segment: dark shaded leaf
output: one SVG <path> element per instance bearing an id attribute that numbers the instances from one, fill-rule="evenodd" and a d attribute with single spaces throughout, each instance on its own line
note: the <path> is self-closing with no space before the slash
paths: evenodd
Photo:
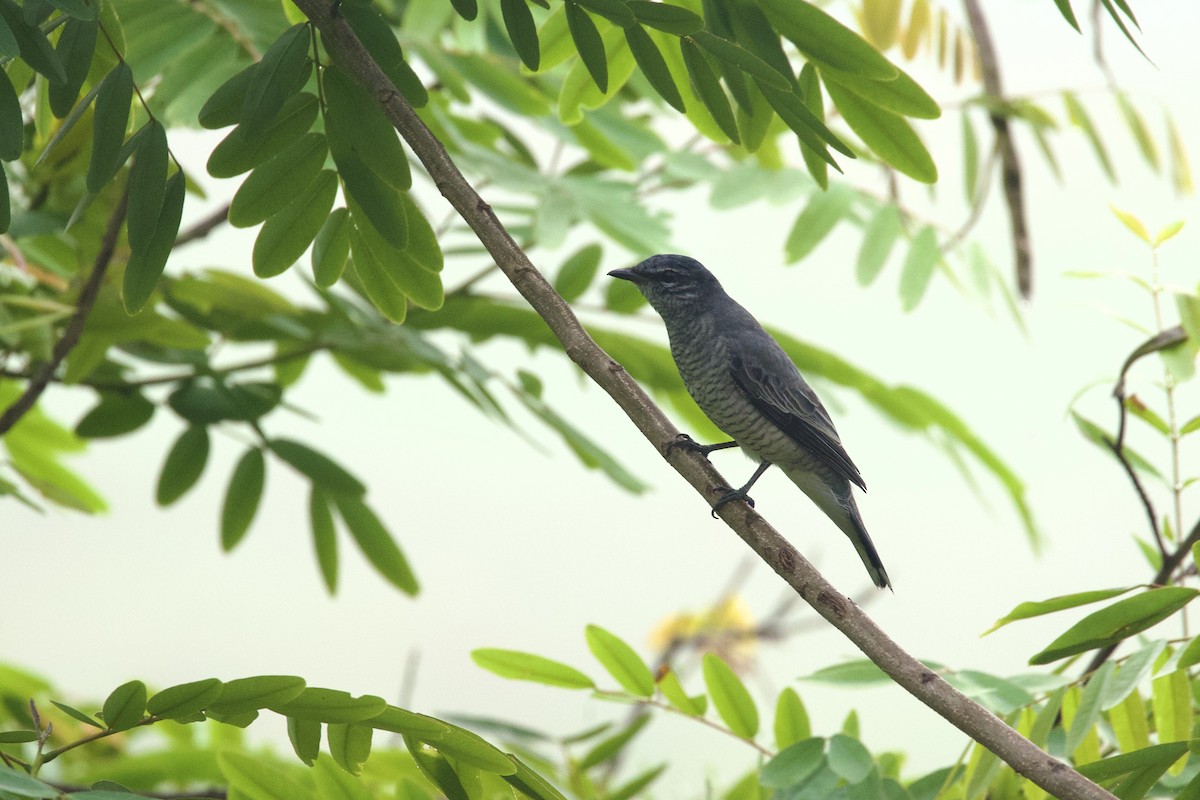
<path id="1" fill-rule="evenodd" d="M 259 63 L 255 63 L 243 69 L 231 77 L 215 90 L 203 105 L 198 114 L 198 121 L 202 128 L 217 129 L 236 124 L 240 121 L 247 91 Z"/>
<path id="2" fill-rule="evenodd" d="M 309 513 L 315 553 L 323 581 L 330 595 L 336 594 L 338 579 L 338 552 L 335 527 L 330 502 L 330 495 L 315 482 L 310 489 Z"/>
<path id="3" fill-rule="evenodd" d="M 690 38 L 681 38 L 680 43 L 684 63 L 696 93 L 722 131 L 735 144 L 740 143 L 740 138 L 732 108 L 720 84 L 719 79 L 701 50 Z"/>
<path id="4" fill-rule="evenodd" d="M 24 148 L 24 120 L 18 97 L 6 72 L 0 71 L 0 160 L 11 161 L 20 158 Z"/>
<path id="5" fill-rule="evenodd" d="M 75 434 L 84 438 L 103 438 L 121 436 L 138 429 L 147 423 L 154 414 L 155 406 L 138 391 L 128 393 L 114 392 L 103 392 L 100 396 L 100 402 L 87 413 L 76 426 Z"/>
<path id="6" fill-rule="evenodd" d="M 272 123 L 264 130 L 252 137 L 239 124 L 212 150 L 206 166 L 210 176 L 221 178 L 233 177 L 250 170 L 274 156 L 309 130 L 317 116 L 319 104 L 315 95 L 304 91 L 289 98 Z"/>
<path id="7" fill-rule="evenodd" d="M 141 309 L 152 294 L 173 247 L 179 229 L 185 197 L 185 181 L 183 171 L 177 171 L 167 180 L 160 212 L 152 234 L 143 248 L 132 250 L 125 270 L 122 296 L 126 310 L 130 313 L 135 313 Z"/>
<path id="8" fill-rule="evenodd" d="M 361 496 L 367 489 L 360 481 L 331 459 L 307 446 L 293 440 L 277 438 L 268 441 L 268 448 L 280 458 L 306 476 L 315 484 L 334 493 Z"/>
<path id="9" fill-rule="evenodd" d="M 51 110 L 54 116 L 61 119 L 69 113 L 74 105 L 92 63 L 99 27 L 93 16 L 91 20 L 75 18 L 69 19 L 64 26 L 56 47 L 56 51 L 64 65 L 65 77 L 64 82 L 49 82 L 48 93 Z"/>
<path id="10" fill-rule="evenodd" d="M 179 436 L 169 452 L 160 473 L 156 491 L 156 501 L 161 507 L 173 504 L 195 485 L 201 476 L 207 463 L 210 447 L 210 441 L 207 427 L 202 425 L 191 425 Z"/>
<path id="11" fill-rule="evenodd" d="M 428 104 L 428 93 L 419 78 L 405 60 L 402 49 L 390 25 L 372 2 L 352 2 L 341 5 L 343 14 L 368 52 L 396 87 L 414 107 L 422 107 Z"/>
<path id="12" fill-rule="evenodd" d="M 451 0 L 451 3 L 457 13 L 466 20 L 471 21 L 475 19 L 478 13 L 477 0 Z"/>
<path id="13" fill-rule="evenodd" d="M 247 450 L 237 464 L 231 476 L 221 512 L 221 537 L 222 549 L 227 552 L 235 548 L 245 535 L 259 507 L 265 482 L 265 461 L 262 449 L 255 447 Z"/>
<path id="14" fill-rule="evenodd" d="M 628 0 L 627 5 L 640 23 L 677 36 L 688 36 L 703 29 L 704 21 L 699 15 L 688 9 L 666 3 L 647 0 Z"/>
<path id="15" fill-rule="evenodd" d="M 625 29 L 625 37 L 636 62 L 655 91 L 669 104 L 682 113 L 686 111 L 684 104 L 661 52 L 645 30 L 639 24 Z"/>
<path id="16" fill-rule="evenodd" d="M 327 149 L 325 135 L 316 132 L 306 134 L 275 156 L 254 169 L 235 194 L 230 207 L 228 221 L 235 227 L 249 227 L 262 222 L 284 208 L 296 199 L 312 192 L 312 186 L 326 161 Z"/>
<path id="17" fill-rule="evenodd" d="M 607 93 L 608 85 L 607 59 L 604 44 L 596 26 L 589 16 L 575 0 L 568 0 L 565 4 L 565 13 L 571 37 L 575 44 L 581 59 L 601 93 Z"/>
<path id="18" fill-rule="evenodd" d="M 189 717 L 202 710 L 218 698 L 222 690 L 222 683 L 218 679 L 210 678 L 169 687 L 158 692 L 147 700 L 146 709 L 152 715 L 163 718 L 174 719 Z"/>
<path id="19" fill-rule="evenodd" d="M 349 256 L 350 244 L 350 223 L 348 210 L 343 207 L 332 210 L 315 238 L 312 253 L 312 262 L 314 281 L 320 288 L 327 288 L 335 284 L 340 278 L 345 268 Z"/>
<path id="20" fill-rule="evenodd" d="M 142 250 L 149 246 L 162 214 L 168 167 L 168 143 L 165 129 L 157 120 L 151 119 L 147 124 L 145 133 L 141 135 L 127 183 L 128 189 L 127 234 L 131 249 Z"/>
<path id="21" fill-rule="evenodd" d="M 636 18 L 625 2 L 621 0 L 578 0 L 579 4 L 585 7 L 620 27 L 627 28 L 636 24 Z"/>
<path id="22" fill-rule="evenodd" d="M 760 5 L 777 30 L 796 45 L 806 56 L 822 65 L 827 65 L 847 72 L 885 81 L 896 77 L 898 70 L 867 41 L 821 9 L 803 0 L 759 0 Z"/>
<path id="23" fill-rule="evenodd" d="M 718 59 L 734 67 L 759 81 L 781 91 L 791 91 L 792 87 L 790 80 L 753 53 L 737 44 L 705 31 L 700 31 L 692 35 L 691 40 Z"/>
<path id="24" fill-rule="evenodd" d="M 66 71 L 59 54 L 54 50 L 46 36 L 37 25 L 26 22 L 21 9 L 11 0 L 0 0 L 0 17 L 3 21 L 10 37 L 0 37 L 1 42 L 10 52 L 12 48 L 9 39 L 15 40 L 20 56 L 31 68 L 51 81 L 61 83 L 66 81 Z"/>
<path id="25" fill-rule="evenodd" d="M 525 0 L 500 0 L 502 16 L 505 26 L 513 45 L 521 60 L 530 70 L 537 71 L 540 60 L 539 44 L 536 26 L 532 15 Z"/>
<path id="26" fill-rule="evenodd" d="M 286 101 L 300 91 L 306 83 L 311 72 L 311 65 L 308 59 L 309 39 L 309 28 L 307 22 L 290 27 L 270 46 L 253 72 L 246 88 L 239 123 L 247 135 L 252 137 L 261 133 L 273 121 L 283 108 Z"/>
<path id="27" fill-rule="evenodd" d="M 313 241 L 331 211 L 337 192 L 337 175 L 331 170 L 322 170 L 310 186 L 307 192 L 297 196 L 286 206 L 267 220 L 260 230 L 252 252 L 252 263 L 255 274 L 262 278 L 272 277 L 285 271 L 303 255 Z"/>
<path id="28" fill-rule="evenodd" d="M 376 514 L 360 499 L 360 495 L 337 494 L 334 499 L 344 523 L 366 558 L 384 578 L 406 594 L 413 596 L 419 592 L 419 585 L 403 553 Z"/>
<path id="29" fill-rule="evenodd" d="M 124 142 L 129 117 L 133 91 L 132 71 L 126 62 L 120 62 L 105 77 L 96 98 L 93 120 L 93 147 L 86 180 L 88 191 L 97 195 L 123 164 L 117 159 Z"/>
<path id="30" fill-rule="evenodd" d="M 822 124 L 825 120 L 824 105 L 824 95 L 819 77 L 811 62 L 806 62 L 799 75 L 798 84 L 803 103 Z M 808 172 L 823 190 L 829 188 L 827 155 L 822 147 L 819 151 L 804 144 L 800 149 Z"/>

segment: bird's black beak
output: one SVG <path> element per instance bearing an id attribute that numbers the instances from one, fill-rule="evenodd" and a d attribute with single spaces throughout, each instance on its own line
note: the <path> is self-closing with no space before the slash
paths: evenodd
<path id="1" fill-rule="evenodd" d="M 627 269 L 618 269 L 608 272 L 607 274 L 612 277 L 632 282 L 636 284 L 641 282 L 641 276 L 632 269 L 625 268 Z"/>

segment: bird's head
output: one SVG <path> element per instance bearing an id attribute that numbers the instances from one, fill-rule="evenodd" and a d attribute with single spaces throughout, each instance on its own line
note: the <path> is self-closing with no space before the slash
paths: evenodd
<path id="1" fill-rule="evenodd" d="M 722 290 L 719 282 L 699 261 L 686 256 L 671 254 L 661 254 L 650 257 L 632 268 L 614 270 L 608 273 L 612 277 L 632 282 L 660 314 L 665 316 L 673 312 L 684 313 L 694 313 L 696 303 L 703 301 Z"/>

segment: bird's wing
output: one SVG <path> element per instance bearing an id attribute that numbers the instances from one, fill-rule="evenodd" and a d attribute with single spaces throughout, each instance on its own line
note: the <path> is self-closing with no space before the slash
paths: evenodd
<path id="1" fill-rule="evenodd" d="M 754 406 L 790 437 L 843 477 L 866 490 L 866 486 L 859 471 L 843 448 L 830 417 L 813 390 L 805 382 L 793 362 L 770 338 L 756 341 L 754 346 L 747 347 L 745 338 L 732 360 L 732 377 Z"/>

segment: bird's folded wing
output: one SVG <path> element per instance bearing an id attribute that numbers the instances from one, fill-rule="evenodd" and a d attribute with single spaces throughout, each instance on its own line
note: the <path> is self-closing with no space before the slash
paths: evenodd
<path id="1" fill-rule="evenodd" d="M 860 473 L 845 451 L 828 413 L 786 354 L 770 341 L 758 346 L 744 348 L 733 358 L 732 377 L 754 406 L 785 433 L 839 474 L 866 491 L 866 486 Z"/>

